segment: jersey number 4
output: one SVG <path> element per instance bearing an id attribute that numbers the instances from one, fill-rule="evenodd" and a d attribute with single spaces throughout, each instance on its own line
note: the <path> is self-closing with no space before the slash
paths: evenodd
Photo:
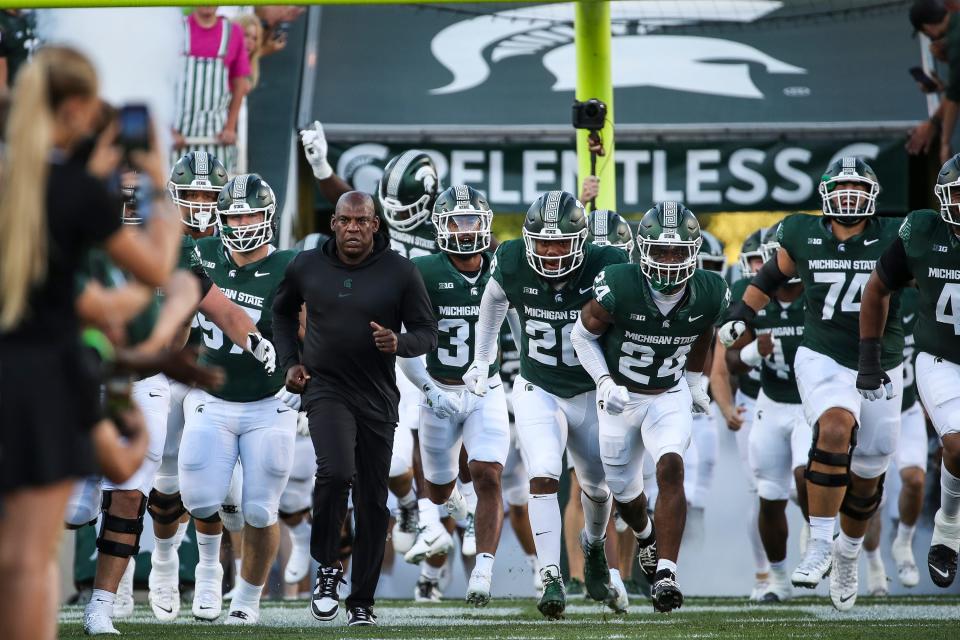
<path id="1" fill-rule="evenodd" d="M 847 274 L 843 272 L 814 272 L 813 277 L 814 282 L 830 284 L 824 299 L 822 314 L 822 320 L 831 320 L 834 315 L 836 304 L 846 286 L 846 291 L 843 295 L 841 302 L 840 311 L 846 313 L 859 313 L 862 293 L 870 274 L 866 273 L 855 273 L 848 285 L 846 280 Z"/>
<path id="2" fill-rule="evenodd" d="M 954 335 L 960 335 L 960 284 L 952 283 L 946 283 L 936 304 L 936 321 L 944 323 L 953 327 L 954 331 Z"/>

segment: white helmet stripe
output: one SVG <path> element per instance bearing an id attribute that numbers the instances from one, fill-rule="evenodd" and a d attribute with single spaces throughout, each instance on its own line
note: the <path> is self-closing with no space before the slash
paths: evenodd
<path id="1" fill-rule="evenodd" d="M 668 201 L 663 203 L 663 227 L 677 228 L 678 224 L 678 210 L 677 203 L 673 201 Z"/>
<path id="2" fill-rule="evenodd" d="M 393 168 L 387 184 L 387 196 L 396 198 L 398 194 L 398 190 L 403 176 L 411 163 L 421 152 L 415 149 L 404 152 L 399 158 Z"/>
<path id="3" fill-rule="evenodd" d="M 555 227 L 559 220 L 559 204 L 563 191 L 549 191 L 546 200 L 544 207 L 543 221 L 549 226 Z"/>
<path id="4" fill-rule="evenodd" d="M 456 206 L 458 208 L 469 208 L 470 204 L 469 191 L 467 186 L 463 185 L 457 185 L 455 188 L 455 196 L 457 201 Z"/>
<path id="5" fill-rule="evenodd" d="M 232 193 L 232 198 L 236 200 L 245 200 L 247 196 L 248 182 L 250 178 L 250 174 L 243 174 L 235 178 Z"/>
<path id="6" fill-rule="evenodd" d="M 208 153 L 205 151 L 196 151 L 194 154 L 194 172 L 197 177 L 203 176 L 205 177 L 210 174 L 210 165 Z"/>
<path id="7" fill-rule="evenodd" d="M 599 216 L 596 212 L 593 217 L 594 225 L 594 236 L 597 238 L 606 237 L 609 232 L 608 229 L 608 215 L 604 214 Z"/>

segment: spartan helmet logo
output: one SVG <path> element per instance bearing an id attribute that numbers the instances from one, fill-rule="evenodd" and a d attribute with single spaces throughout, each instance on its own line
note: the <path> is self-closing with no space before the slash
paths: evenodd
<path id="1" fill-rule="evenodd" d="M 438 188 L 438 178 L 432 167 L 426 165 L 421 167 L 420 167 L 414 175 L 414 178 L 422 183 L 424 188 L 424 193 L 432 193 Z"/>

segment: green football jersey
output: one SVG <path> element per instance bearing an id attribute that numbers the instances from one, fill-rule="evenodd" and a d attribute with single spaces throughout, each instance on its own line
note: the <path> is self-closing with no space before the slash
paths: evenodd
<path id="1" fill-rule="evenodd" d="M 597 277 L 594 288 L 595 298 L 613 318 L 613 324 L 601 338 L 601 344 L 611 376 L 619 384 L 639 392 L 670 388 L 680 380 L 684 373 L 688 353 L 699 336 L 722 321 L 730 301 L 730 291 L 722 277 L 718 273 L 697 269 L 686 285 L 686 290 L 680 302 L 665 315 L 658 308 L 646 279 L 636 263 L 607 266 Z"/>
<path id="2" fill-rule="evenodd" d="M 909 213 L 900 229 L 900 236 L 905 248 L 909 268 L 916 281 L 919 292 L 917 303 L 917 318 L 914 333 L 916 350 L 942 358 L 956 364 L 960 364 L 960 240 L 947 223 L 942 220 L 937 212 L 922 210 Z"/>
<path id="3" fill-rule="evenodd" d="M 473 361 L 476 341 L 476 327 L 479 317 L 480 303 L 485 285 L 489 279 L 492 254 L 486 252 L 483 256 L 483 264 L 480 274 L 474 282 L 470 282 L 453 264 L 447 254 L 440 253 L 412 259 L 421 274 L 438 322 L 438 339 L 437 348 L 426 355 L 426 364 L 429 374 L 436 379 L 460 380 Z M 490 364 L 489 375 L 499 373 L 499 361 Z"/>
<path id="4" fill-rule="evenodd" d="M 761 384 L 760 368 L 754 368 L 745 374 L 740 374 L 736 376 L 738 389 L 745 395 L 755 400 L 757 398 Z M 752 278 L 748 277 L 737 280 L 731 287 L 731 299 L 735 301 L 742 299 L 744 293 Z"/>
<path id="5" fill-rule="evenodd" d="M 436 241 L 436 236 L 434 227 L 428 218 L 410 231 L 399 231 L 393 228 L 389 229 L 392 249 L 408 259 L 436 254 L 439 250 Z"/>
<path id="6" fill-rule="evenodd" d="M 512 239 L 499 246 L 491 268 L 492 276 L 505 291 L 510 303 L 517 309 L 524 335 L 520 347 L 520 374 L 529 382 L 558 397 L 568 398 L 595 389 L 595 383 L 580 364 L 571 342 L 570 335 L 582 308 L 593 295 L 593 282 L 596 276 L 605 266 L 625 262 L 627 258 L 623 251 L 611 246 L 586 245 L 584 260 L 580 267 L 558 287 L 535 272 L 528 263 L 523 239 Z"/>
<path id="7" fill-rule="evenodd" d="M 272 339 L 272 307 L 274 296 L 288 264 L 297 253 L 290 250 L 275 250 L 262 260 L 241 267 L 236 265 L 218 237 L 202 238 L 197 244 L 203 266 L 213 281 L 223 292 L 226 297 L 239 306 L 252 318 L 260 333 L 267 339 Z M 226 374 L 226 381 L 223 387 L 211 393 L 217 397 L 231 402 L 251 402 L 273 395 L 284 385 L 285 373 L 278 368 L 272 376 L 266 374 L 261 363 L 252 355 L 230 341 L 217 326 L 198 313 L 204 347 L 200 360 L 202 364 L 222 367 Z"/>
<path id="8" fill-rule="evenodd" d="M 793 367 L 796 353 L 803 339 L 805 318 L 802 294 L 798 299 L 786 306 L 774 298 L 762 309 L 758 311 L 754 323 L 754 328 L 757 335 L 768 333 L 774 338 L 775 349 L 770 358 L 764 358 L 761 364 L 761 387 L 765 395 L 776 402 L 795 404 L 799 404 L 801 400 L 797 386 Z"/>
<path id="9" fill-rule="evenodd" d="M 76 276 L 77 292 L 81 292 L 88 281 L 94 281 L 108 289 L 123 287 L 130 280 L 129 276 L 115 264 L 104 250 L 92 249 L 88 253 Z M 151 334 L 158 318 L 162 297 L 157 293 L 146 307 L 126 325 L 126 346 L 135 346 L 145 341 Z"/>
<path id="10" fill-rule="evenodd" d="M 902 411 L 909 409 L 917 400 L 917 392 L 914 371 L 914 367 L 916 356 L 914 333 L 917 316 L 917 304 L 919 293 L 917 289 L 912 287 L 902 289 L 901 302 L 902 321 L 904 333 L 903 372 L 903 382 Z"/>
<path id="11" fill-rule="evenodd" d="M 196 241 L 189 234 L 183 234 L 180 252 L 178 260 L 178 269 L 192 270 L 201 263 L 200 255 L 198 250 Z M 200 347 L 203 343 L 203 331 L 201 330 L 197 313 L 192 319 L 190 331 L 186 344 L 188 346 L 195 346 Z"/>
<path id="12" fill-rule="evenodd" d="M 888 218 L 870 218 L 862 233 L 843 242 L 838 241 L 828 228 L 826 218 L 807 214 L 793 214 L 784 219 L 778 229 L 778 240 L 796 264 L 798 274 L 804 286 L 805 322 L 803 346 L 829 357 L 844 367 L 855 370 L 858 366 L 859 338 L 859 318 L 862 293 L 877 260 L 894 239 L 900 220 Z M 899 293 L 891 297 L 890 309 L 882 343 L 881 365 L 888 370 L 900 365 L 903 355 L 903 331 L 900 316 Z"/>

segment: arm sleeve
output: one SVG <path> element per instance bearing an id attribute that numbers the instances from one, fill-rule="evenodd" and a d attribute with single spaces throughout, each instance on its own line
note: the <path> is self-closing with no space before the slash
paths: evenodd
<path id="1" fill-rule="evenodd" d="M 519 353 L 521 346 L 521 341 L 523 334 L 523 330 L 520 322 L 519 315 L 515 308 L 510 308 L 506 317 L 513 339 Z"/>
<path id="2" fill-rule="evenodd" d="M 406 332 L 398 334 L 398 345 L 396 355 L 402 358 L 411 358 L 423 355 L 435 349 L 437 344 L 437 322 L 420 271 L 410 262 L 406 286 L 403 291 L 403 297 L 401 301 L 401 319 Z"/>
<path id="3" fill-rule="evenodd" d="M 876 265 L 877 275 L 888 289 L 892 291 L 901 289 L 913 279 L 902 238 L 898 236 L 882 254 Z"/>
<path id="4" fill-rule="evenodd" d="M 421 391 L 427 386 L 432 386 L 432 381 L 421 358 L 401 358 L 397 358 L 397 364 L 407 379 Z"/>
<path id="5" fill-rule="evenodd" d="M 486 285 L 480 307 L 479 319 L 476 327 L 477 337 L 477 343 L 475 349 L 475 360 L 490 363 L 496 355 L 499 331 L 508 310 L 509 303 L 505 292 L 497 280 L 491 278 Z"/>
<path id="6" fill-rule="evenodd" d="M 579 317 L 571 332 L 571 341 L 581 365 L 590 375 L 596 383 L 603 377 L 610 375 L 601 347 L 598 341 L 600 337 L 590 332 L 583 324 Z"/>
<path id="7" fill-rule="evenodd" d="M 285 274 L 278 287 L 272 307 L 273 317 L 272 323 L 273 335 L 273 343 L 277 353 L 278 367 L 285 372 L 291 367 L 299 363 L 298 348 L 299 313 L 303 300 L 296 269 L 299 256 L 288 264 Z"/>

